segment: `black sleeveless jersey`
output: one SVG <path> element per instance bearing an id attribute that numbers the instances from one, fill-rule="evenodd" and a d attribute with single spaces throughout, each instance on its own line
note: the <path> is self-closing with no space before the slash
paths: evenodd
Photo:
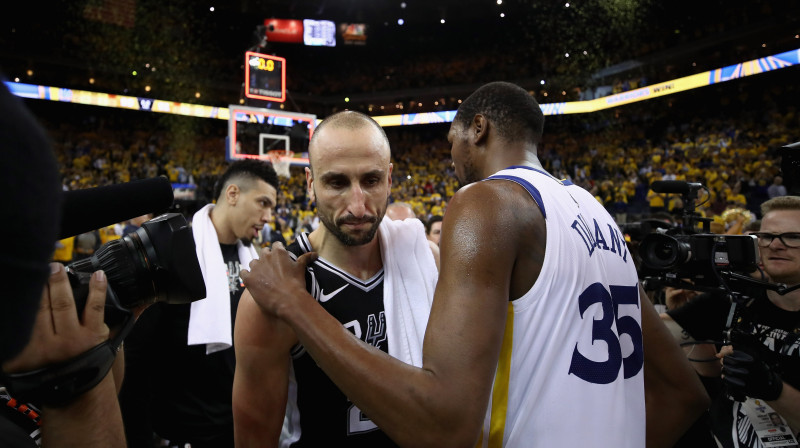
<path id="1" fill-rule="evenodd" d="M 299 345 L 292 350 L 292 366 L 297 384 L 296 391 L 296 401 L 299 412 L 300 439 L 290 446 L 297 447 L 338 446 L 359 447 L 384 447 L 397 446 L 343 394 L 305 350 Z M 388 348 L 383 298 L 384 273 L 382 269 L 369 280 L 363 281 L 334 266 L 322 257 L 309 265 L 306 275 L 307 289 L 320 304 L 358 338 L 386 352 Z M 286 249 L 296 256 L 312 250 L 306 233 L 298 235 L 297 241 Z"/>

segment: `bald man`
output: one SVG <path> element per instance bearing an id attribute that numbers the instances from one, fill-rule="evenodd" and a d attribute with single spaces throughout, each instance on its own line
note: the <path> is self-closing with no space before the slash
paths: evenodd
<path id="1" fill-rule="evenodd" d="M 309 145 L 310 167 L 306 169 L 308 195 L 316 202 L 321 225 L 310 233 L 300 234 L 288 250 L 295 257 L 314 251 L 319 258 L 309 264 L 306 274 L 306 290 L 349 331 L 364 343 L 393 355 L 392 345 L 398 342 L 390 314 L 389 297 L 396 302 L 403 300 L 392 286 L 411 272 L 419 272 L 423 278 L 410 288 L 426 291 L 421 297 L 407 297 L 409 303 L 423 298 L 424 332 L 438 274 L 438 247 L 429 246 L 421 220 L 394 221 L 388 218 L 387 210 L 391 184 L 390 146 L 383 130 L 372 118 L 358 112 L 346 111 L 326 118 L 316 130 Z M 393 442 L 339 390 L 298 342 L 297 335 L 284 323 L 260 310 L 246 291 L 238 309 L 234 340 L 237 361 L 233 400 L 236 447 L 295 446 L 394 446 Z M 398 263 L 387 263 L 393 246 L 409 256 Z M 421 352 L 421 337 L 415 350 Z"/>
<path id="2" fill-rule="evenodd" d="M 393 202 L 387 206 L 386 217 L 393 220 L 402 220 L 410 218 L 416 218 L 413 208 L 410 204 L 403 202 Z"/>

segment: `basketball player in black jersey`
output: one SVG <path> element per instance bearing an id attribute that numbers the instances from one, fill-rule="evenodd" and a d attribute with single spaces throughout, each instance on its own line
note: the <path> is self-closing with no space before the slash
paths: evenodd
<path id="1" fill-rule="evenodd" d="M 384 269 L 379 238 L 380 226 L 386 211 L 390 192 L 392 167 L 388 140 L 379 125 L 366 115 L 349 111 L 327 117 L 316 130 L 309 146 L 311 166 L 306 172 L 309 193 L 316 203 L 321 226 L 309 234 L 301 234 L 288 250 L 296 256 L 313 251 L 319 256 L 306 271 L 306 288 L 327 312 L 334 316 L 347 330 L 367 344 L 388 353 L 389 347 L 384 306 Z M 233 401 L 236 447 L 276 446 L 286 446 L 346 446 L 383 447 L 395 445 L 327 376 L 298 342 L 297 338 L 288 326 L 261 311 L 246 291 L 240 302 L 234 336 L 237 364 L 235 375 Z M 409 220 L 395 225 L 407 227 L 432 252 L 431 277 L 435 283 L 439 248 L 427 242 L 421 220 Z"/>

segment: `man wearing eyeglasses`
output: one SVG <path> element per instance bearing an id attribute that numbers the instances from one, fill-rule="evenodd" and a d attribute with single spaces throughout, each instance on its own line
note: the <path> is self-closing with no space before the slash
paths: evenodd
<path id="1" fill-rule="evenodd" d="M 768 290 L 753 294 L 755 299 L 740 306 L 741 320 L 733 326 L 737 331 L 732 337 L 732 345 L 720 347 L 726 322 L 730 309 L 731 300 L 722 295 L 704 294 L 682 307 L 664 314 L 662 318 L 681 340 L 716 341 L 692 345 L 689 358 L 709 390 L 716 391 L 709 411 L 711 431 L 721 447 L 796 447 L 800 425 L 800 312 L 800 288 L 781 295 L 776 291 Z M 791 286 L 800 284 L 800 196 L 780 196 L 764 202 L 761 207 L 761 227 L 756 235 L 764 272 L 771 282 Z M 790 427 L 773 425 L 768 415 L 777 411 Z"/>

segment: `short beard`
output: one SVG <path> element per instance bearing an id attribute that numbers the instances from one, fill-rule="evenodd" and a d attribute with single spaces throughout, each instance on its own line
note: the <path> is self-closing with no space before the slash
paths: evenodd
<path id="1" fill-rule="evenodd" d="M 463 187 L 475 182 L 482 180 L 478 175 L 475 169 L 471 159 L 467 159 L 464 163 L 463 168 L 463 174 L 464 180 L 457 176 L 456 177 L 459 183 L 459 187 Z"/>
<path id="2" fill-rule="evenodd" d="M 345 246 L 360 246 L 371 242 L 374 238 L 378 230 L 380 224 L 385 214 L 385 206 L 384 211 L 380 216 L 366 216 L 362 219 L 358 219 L 351 215 L 340 218 L 334 223 L 325 214 L 318 214 L 321 223 Z M 339 226 L 349 222 L 361 222 L 363 221 L 372 223 L 371 227 L 361 238 L 356 238 L 342 231 Z M 389 198 L 387 196 L 387 206 L 389 202 Z"/>

